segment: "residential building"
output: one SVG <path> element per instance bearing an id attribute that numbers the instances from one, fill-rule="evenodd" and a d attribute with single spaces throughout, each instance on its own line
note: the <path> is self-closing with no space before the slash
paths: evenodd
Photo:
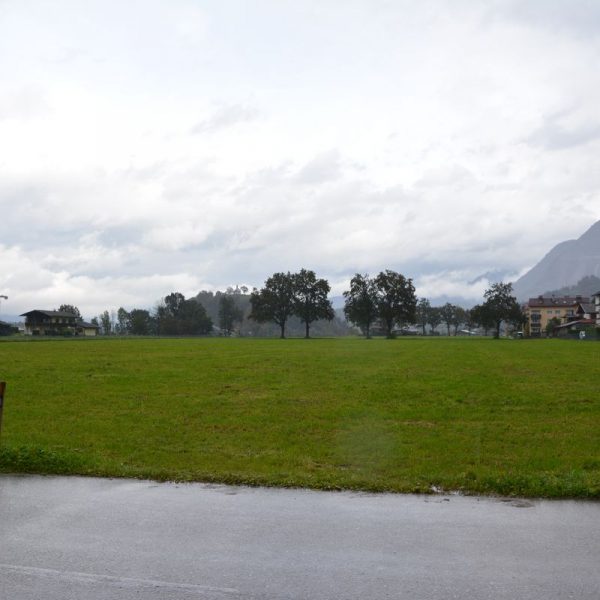
<path id="1" fill-rule="evenodd" d="M 532 337 L 541 337 L 546 335 L 546 329 L 549 323 L 552 319 L 556 319 L 556 325 L 562 325 L 577 320 L 582 310 L 585 311 L 585 307 L 589 307 L 590 303 L 590 298 L 581 296 L 565 296 L 561 297 L 553 296 L 547 297 L 539 296 L 535 298 L 530 298 L 524 308 L 524 312 L 527 317 L 526 333 Z"/>
<path id="2" fill-rule="evenodd" d="M 594 304 L 596 315 L 596 323 L 599 327 L 600 325 L 600 291 L 597 292 L 591 296 L 591 300 Z"/>
<path id="3" fill-rule="evenodd" d="M 62 336 L 69 335 L 94 336 L 98 334 L 98 326 L 84 321 L 76 315 L 70 312 L 36 309 L 20 315 L 26 318 L 25 323 L 25 334 L 37 336 Z"/>

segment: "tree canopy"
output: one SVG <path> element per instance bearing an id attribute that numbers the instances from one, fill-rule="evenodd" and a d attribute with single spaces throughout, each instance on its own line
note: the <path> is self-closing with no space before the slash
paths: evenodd
<path id="1" fill-rule="evenodd" d="M 318 279 L 314 271 L 303 269 L 299 272 L 293 275 L 293 287 L 294 291 L 293 310 L 294 314 L 299 317 L 305 326 L 305 337 L 310 338 L 310 327 L 311 323 L 320 319 L 331 320 L 335 317 L 332 305 L 328 298 L 330 287 L 326 279 Z"/>
<path id="2" fill-rule="evenodd" d="M 350 289 L 343 293 L 345 300 L 344 313 L 347 319 L 352 323 L 361 328 L 366 337 L 370 338 L 370 330 L 373 323 L 378 319 L 377 294 L 377 289 L 374 280 L 367 275 L 362 275 L 357 273 L 350 281 Z"/>
<path id="3" fill-rule="evenodd" d="M 221 295 L 219 302 L 219 326 L 223 332 L 230 336 L 233 331 L 234 325 L 241 322 L 243 318 L 243 311 L 236 305 L 235 298 L 238 294 L 233 293 Z"/>
<path id="4" fill-rule="evenodd" d="M 415 322 L 417 299 L 412 281 L 401 274 L 391 270 L 386 270 L 379 273 L 375 279 L 375 285 L 377 290 L 376 301 L 379 316 L 385 328 L 388 337 L 392 337 L 394 326 L 406 324 Z"/>
<path id="5" fill-rule="evenodd" d="M 489 325 L 493 324 L 494 330 L 494 337 L 499 339 L 500 333 L 500 329 L 503 321 L 509 322 L 517 326 L 524 322 L 524 316 L 520 306 L 516 299 L 512 294 L 512 283 L 508 283 L 499 282 L 491 285 L 491 287 L 485 291 L 484 295 L 485 301 L 478 309 L 478 314 L 485 328 L 484 322 Z"/>
<path id="6" fill-rule="evenodd" d="M 260 290 L 253 291 L 250 297 L 251 311 L 249 318 L 261 323 L 272 321 L 280 327 L 280 337 L 285 339 L 285 328 L 288 320 L 294 312 L 294 299 L 295 295 L 293 275 L 289 272 L 286 273 L 280 272 L 274 274 L 265 281 L 264 287 Z"/>
<path id="7" fill-rule="evenodd" d="M 193 335 L 206 334 L 212 331 L 212 321 L 201 304 L 193 299 L 186 300 L 182 293 L 174 292 L 164 298 L 157 308 L 156 315 L 156 319 L 158 326 L 158 333 L 162 335 Z"/>

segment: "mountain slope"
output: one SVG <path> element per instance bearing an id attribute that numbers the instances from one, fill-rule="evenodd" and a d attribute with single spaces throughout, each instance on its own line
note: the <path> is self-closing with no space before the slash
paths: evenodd
<path id="1" fill-rule="evenodd" d="M 600 221 L 598 221 L 576 240 L 570 240 L 559 243 L 537 264 L 529 271 L 516 281 L 513 286 L 515 294 L 519 300 L 525 301 L 530 297 L 538 296 L 546 291 L 576 284 L 583 278 L 591 275 L 600 276 Z"/>

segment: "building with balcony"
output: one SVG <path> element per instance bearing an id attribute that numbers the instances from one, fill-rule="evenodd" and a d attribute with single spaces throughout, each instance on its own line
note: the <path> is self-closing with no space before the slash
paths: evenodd
<path id="1" fill-rule="evenodd" d="M 35 336 L 94 336 L 98 334 L 98 326 L 84 321 L 76 315 L 70 312 L 37 309 L 25 313 L 19 316 L 25 317 L 25 334 Z"/>
<path id="2" fill-rule="evenodd" d="M 565 296 L 561 297 L 553 296 L 547 297 L 539 296 L 535 298 L 530 298 L 524 308 L 524 312 L 527 317 L 526 333 L 532 337 L 541 337 L 546 336 L 546 330 L 549 323 L 555 318 L 556 325 L 563 325 L 584 318 L 586 308 L 590 308 L 590 298 L 581 296 Z"/>

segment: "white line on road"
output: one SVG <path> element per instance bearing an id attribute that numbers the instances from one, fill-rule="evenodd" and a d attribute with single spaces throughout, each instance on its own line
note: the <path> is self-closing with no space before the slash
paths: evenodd
<path id="1" fill-rule="evenodd" d="M 149 579 L 128 578 L 72 571 L 51 569 L 28 566 L 0 563 L 0 570 L 26 575 L 89 584 L 102 584 L 121 587 L 134 588 L 158 588 L 175 591 L 186 591 L 202 595 L 209 594 L 222 594 L 228 596 L 240 596 L 241 592 L 234 588 L 225 588 L 185 583 L 180 583 Z"/>

